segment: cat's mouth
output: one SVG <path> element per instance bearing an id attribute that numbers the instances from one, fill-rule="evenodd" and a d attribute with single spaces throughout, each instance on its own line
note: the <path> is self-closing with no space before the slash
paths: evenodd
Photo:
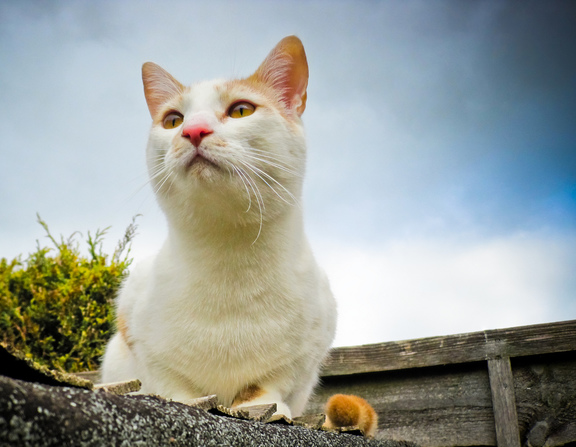
<path id="1" fill-rule="evenodd" d="M 186 169 L 197 168 L 219 168 L 218 163 L 204 152 L 205 151 L 197 150 L 194 153 L 186 163 Z"/>

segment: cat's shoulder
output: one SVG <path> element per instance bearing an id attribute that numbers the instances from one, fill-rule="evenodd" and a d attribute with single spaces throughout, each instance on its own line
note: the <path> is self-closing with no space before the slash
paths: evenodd
<path id="1" fill-rule="evenodd" d="M 132 303 L 148 289 L 150 281 L 154 271 L 155 259 L 154 255 L 143 259 L 131 266 L 129 274 L 122 285 L 118 297 L 118 306 L 120 307 L 131 306 Z"/>

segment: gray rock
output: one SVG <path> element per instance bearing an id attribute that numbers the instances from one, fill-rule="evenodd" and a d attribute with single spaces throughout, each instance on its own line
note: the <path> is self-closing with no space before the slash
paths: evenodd
<path id="1" fill-rule="evenodd" d="M 165 400 L 155 396 L 140 395 L 132 396 L 119 396 L 101 391 L 93 391 L 85 389 L 26 382 L 0 375 L 0 446 L 173 446 L 299 446 L 355 446 L 408 447 L 411 443 L 388 441 L 373 441 L 357 436 L 312 430 L 302 427 L 271 424 L 241 420 L 211 414 L 204 410 Z"/>

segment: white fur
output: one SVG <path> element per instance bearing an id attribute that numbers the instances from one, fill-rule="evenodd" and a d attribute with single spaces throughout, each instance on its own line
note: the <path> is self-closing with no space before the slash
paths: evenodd
<path id="1" fill-rule="evenodd" d="M 319 367 L 333 339 L 336 319 L 336 308 L 326 277 L 316 264 L 304 233 L 300 202 L 306 147 L 300 118 L 287 118 L 256 90 L 227 84 L 224 80 L 194 84 L 165 107 L 182 111 L 185 123 L 200 118 L 212 126 L 214 133 L 204 138 L 199 149 L 221 167 L 186 165 L 196 150 L 189 140 L 181 136 L 181 128 L 166 130 L 158 123 L 151 128 L 147 154 L 152 183 L 168 222 L 168 238 L 156 257 L 137 265 L 123 286 L 117 302 L 117 312 L 127 323 L 130 345 L 117 333 L 108 344 L 102 367 L 103 382 L 111 382 L 138 377 L 143 383 L 142 393 L 154 393 L 178 401 L 216 393 L 223 404 L 230 405 L 237 394 L 248 385 L 259 385 L 266 393 L 248 404 L 276 402 L 279 412 L 293 417 L 301 414 L 318 378 Z M 260 105 L 253 115 L 238 119 L 226 118 L 226 110 L 234 100 L 248 100 Z M 257 171 L 250 171 L 245 163 L 250 163 Z"/>

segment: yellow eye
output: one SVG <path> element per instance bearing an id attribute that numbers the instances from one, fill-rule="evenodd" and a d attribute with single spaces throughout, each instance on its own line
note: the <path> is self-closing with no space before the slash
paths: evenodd
<path id="1" fill-rule="evenodd" d="M 169 112 L 165 117 L 163 121 L 163 127 L 166 129 L 173 129 L 181 125 L 183 121 L 183 115 L 177 112 Z"/>
<path id="2" fill-rule="evenodd" d="M 253 104 L 246 102 L 239 102 L 232 105 L 229 110 L 228 115 L 232 118 L 240 118 L 248 116 L 254 113 L 256 108 Z"/>

